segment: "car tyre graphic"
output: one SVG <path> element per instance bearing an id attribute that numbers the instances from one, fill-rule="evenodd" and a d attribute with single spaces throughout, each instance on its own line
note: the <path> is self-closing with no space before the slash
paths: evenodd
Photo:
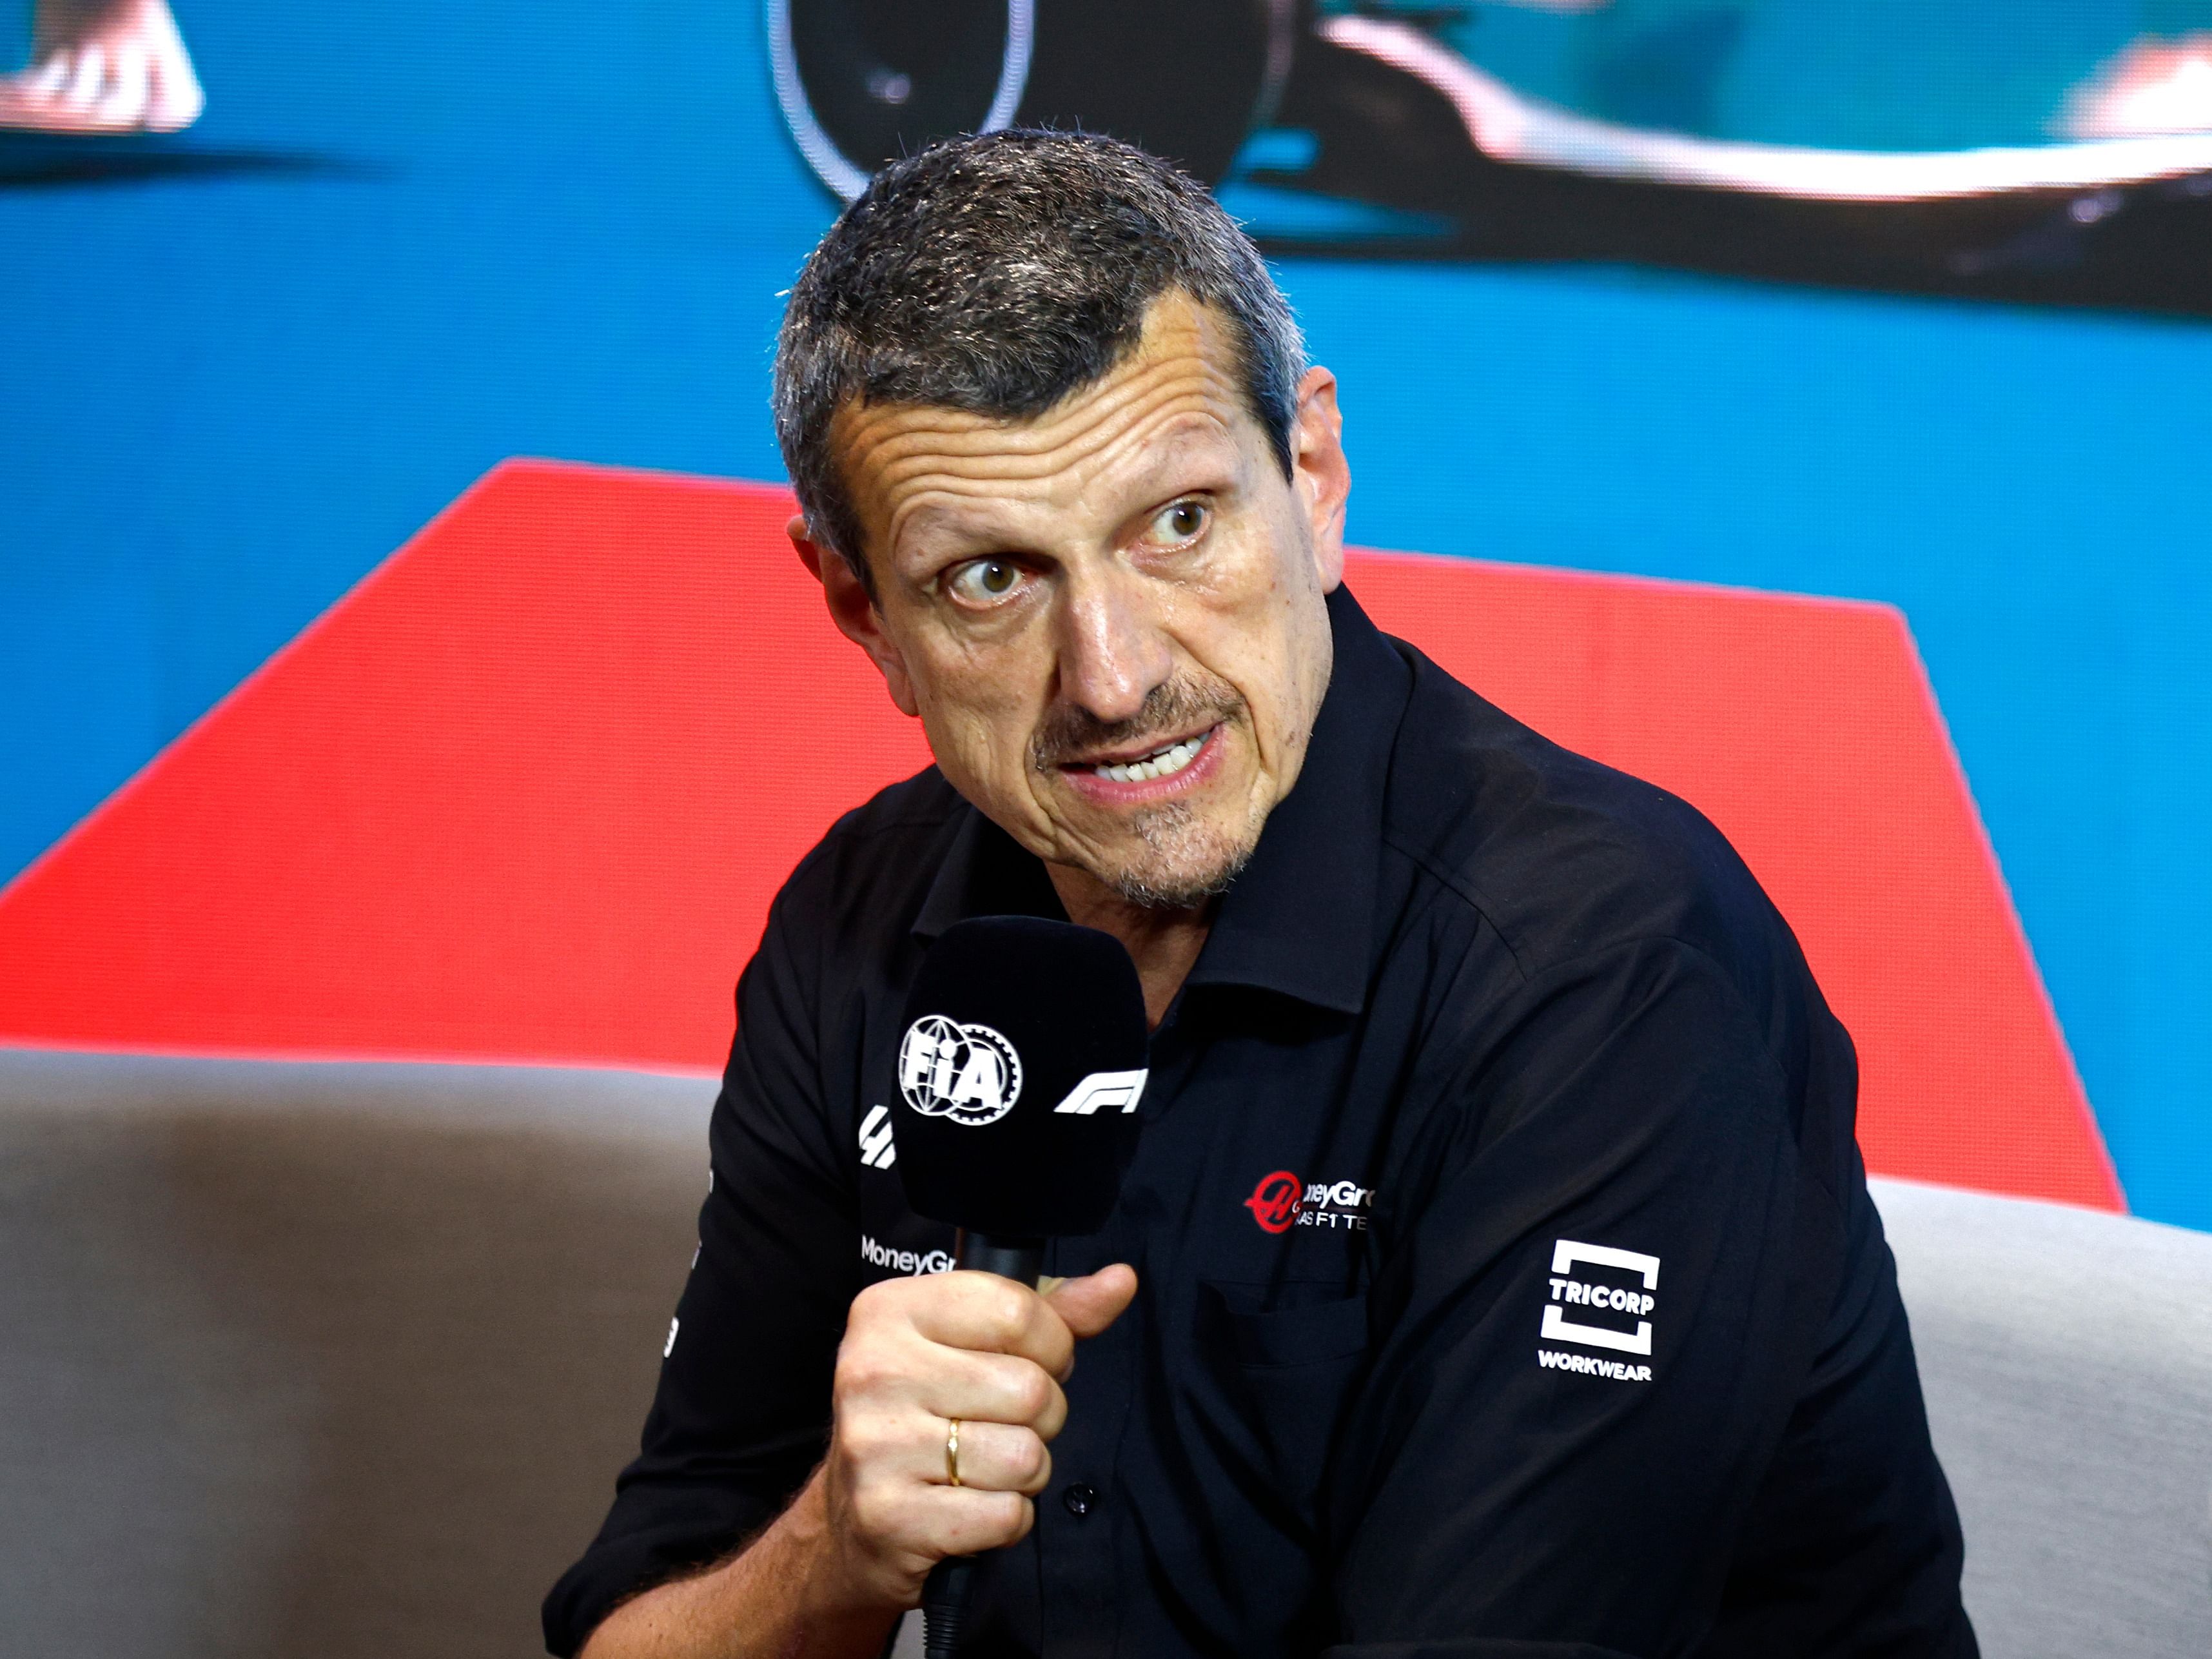
<path id="1" fill-rule="evenodd" d="M 874 170 L 939 137 L 1022 125 L 1107 133 L 1166 156 L 1208 185 L 1222 179 L 1249 132 L 1268 121 L 1289 78 L 1297 41 L 1309 23 L 1307 0 L 766 0 L 769 54 L 778 104 L 797 146 L 817 176 L 843 200 L 856 198 Z"/>

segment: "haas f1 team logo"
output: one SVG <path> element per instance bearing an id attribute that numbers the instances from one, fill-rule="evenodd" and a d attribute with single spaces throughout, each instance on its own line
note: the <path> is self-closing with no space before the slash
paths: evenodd
<path id="1" fill-rule="evenodd" d="M 1251 1210 L 1260 1228 L 1270 1233 L 1282 1233 L 1294 1224 L 1301 1210 L 1305 1185 L 1295 1173 L 1279 1170 L 1261 1178 L 1243 1206 Z"/>
<path id="2" fill-rule="evenodd" d="M 910 1025 L 902 1042 L 899 1061 L 899 1086 L 908 1104 L 922 1115 L 947 1117 L 969 1127 L 987 1125 L 1006 1116 L 1018 1099 L 1023 1080 L 1022 1063 L 1013 1045 L 998 1031 L 980 1024 L 962 1024 L 942 1016 L 925 1016 Z"/>
<path id="3" fill-rule="evenodd" d="M 1292 1170 L 1277 1170 L 1262 1177 L 1243 1206 L 1251 1211 L 1257 1225 L 1268 1233 L 1279 1234 L 1297 1226 L 1365 1230 L 1374 1192 L 1351 1181 L 1306 1183 Z"/>

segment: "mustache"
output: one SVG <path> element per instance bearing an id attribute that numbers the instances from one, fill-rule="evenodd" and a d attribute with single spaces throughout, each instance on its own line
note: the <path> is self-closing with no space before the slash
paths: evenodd
<path id="1" fill-rule="evenodd" d="M 1063 703 L 1048 711 L 1030 739 L 1030 758 L 1034 769 L 1048 772 L 1089 752 L 1133 746 L 1150 739 L 1187 732 L 1194 723 L 1209 725 L 1235 718 L 1244 712 L 1245 702 L 1231 685 L 1211 676 L 1180 675 L 1153 688 L 1135 715 L 1119 721 L 1103 721 L 1081 707 Z"/>

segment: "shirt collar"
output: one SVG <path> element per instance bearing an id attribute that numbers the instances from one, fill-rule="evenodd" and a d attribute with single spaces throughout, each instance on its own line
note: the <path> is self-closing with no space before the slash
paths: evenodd
<path id="1" fill-rule="evenodd" d="M 960 824 L 912 926 L 911 933 L 921 940 L 932 940 L 959 921 L 985 915 L 1030 915 L 1065 921 L 1066 915 L 1042 863 L 973 805 L 963 801 Z"/>
<path id="2" fill-rule="evenodd" d="M 1331 678 L 1296 786 L 1268 817 L 1252 860 L 1224 898 L 1188 985 L 1242 985 L 1272 991 L 1329 1010 L 1353 1014 L 1364 1006 L 1370 963 L 1386 786 L 1396 729 L 1411 690 L 1411 669 L 1341 584 L 1328 601 L 1335 649 Z"/>
<path id="3" fill-rule="evenodd" d="M 1341 585 L 1328 601 L 1334 640 L 1334 667 L 1297 784 L 1269 815 L 1252 860 L 1224 897 L 1188 985 L 1243 985 L 1349 1014 L 1364 1007 L 1370 969 L 1385 790 L 1396 728 L 1412 686 L 1409 666 Z M 970 805 L 912 927 L 916 937 L 931 939 L 959 920 L 988 914 L 1066 916 L 1041 862 Z"/>

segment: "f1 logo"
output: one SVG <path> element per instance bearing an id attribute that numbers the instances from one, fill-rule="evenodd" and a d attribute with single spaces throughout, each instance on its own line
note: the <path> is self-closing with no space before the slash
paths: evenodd
<path id="1" fill-rule="evenodd" d="M 1054 1109 L 1055 1113 L 1091 1115 L 1103 1109 L 1117 1109 L 1123 1114 L 1135 1112 L 1148 1078 L 1147 1068 L 1124 1071 L 1092 1073 L 1084 1077 Z"/>

